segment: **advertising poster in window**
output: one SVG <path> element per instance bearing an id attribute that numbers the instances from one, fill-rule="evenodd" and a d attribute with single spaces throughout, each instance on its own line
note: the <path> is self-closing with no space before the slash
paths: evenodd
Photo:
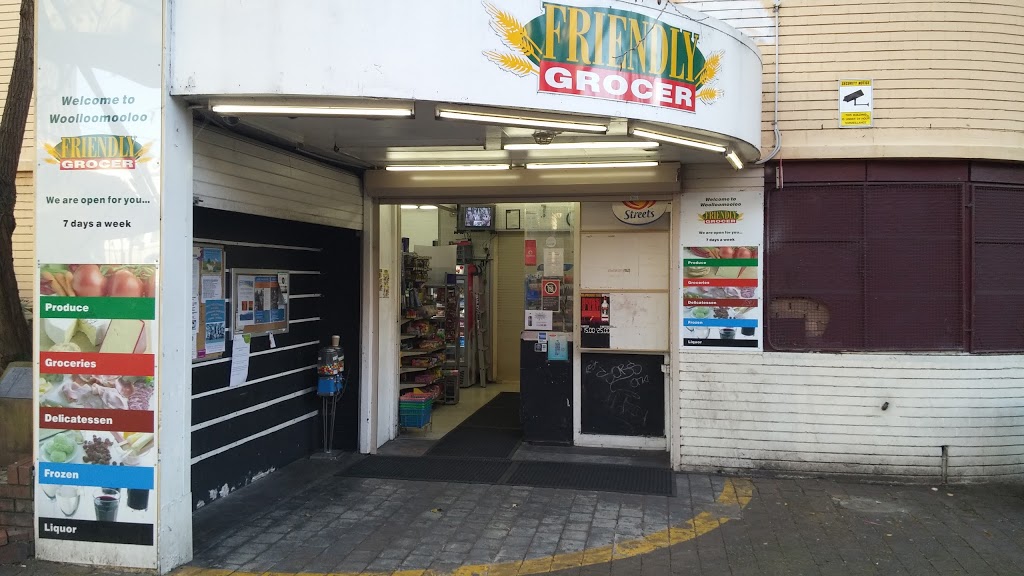
<path id="1" fill-rule="evenodd" d="M 595 348 L 606 349 L 610 347 L 610 332 L 609 328 L 610 310 L 610 293 L 581 293 L 581 347 L 586 348 Z"/>
<path id="2" fill-rule="evenodd" d="M 763 314 L 761 286 L 763 271 L 760 265 L 763 240 L 763 194 L 759 191 L 715 194 L 684 194 L 682 202 L 682 236 L 681 257 L 682 315 L 681 340 L 683 349 L 761 350 L 763 339 Z"/>
<path id="3" fill-rule="evenodd" d="M 95 6 L 85 3 L 54 3 L 43 0 L 37 9 L 35 247 L 38 261 L 35 310 L 36 490 L 36 558 L 54 561 L 101 557 L 103 565 L 156 569 L 155 531 L 158 503 L 156 491 L 158 374 L 157 362 L 161 194 L 162 14 L 145 3 L 122 0 L 109 3 L 110 13 L 120 15 L 96 25 Z M 108 47 L 113 44 L 131 46 L 131 59 Z"/>

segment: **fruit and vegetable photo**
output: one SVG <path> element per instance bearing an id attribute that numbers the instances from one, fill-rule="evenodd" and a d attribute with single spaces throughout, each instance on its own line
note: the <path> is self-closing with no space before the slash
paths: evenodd
<path id="1" fill-rule="evenodd" d="M 691 261 L 696 260 L 700 262 L 691 262 L 684 266 L 684 277 L 695 279 L 699 278 L 718 279 L 756 279 L 758 275 L 758 268 L 756 262 L 759 250 L 758 246 L 713 246 L 709 247 L 686 247 L 683 256 L 684 261 Z M 736 265 L 723 265 L 723 261 L 734 260 Z"/>
<path id="2" fill-rule="evenodd" d="M 148 265 L 46 264 L 40 268 L 40 296 L 95 297 L 155 297 L 157 291 L 155 266 Z"/>
<path id="3" fill-rule="evenodd" d="M 142 466 L 152 466 L 155 460 L 154 445 L 154 433 L 90 431 L 70 430 L 61 431 L 42 429 L 40 433 L 39 454 L 42 460 L 47 462 L 107 465 Z"/>

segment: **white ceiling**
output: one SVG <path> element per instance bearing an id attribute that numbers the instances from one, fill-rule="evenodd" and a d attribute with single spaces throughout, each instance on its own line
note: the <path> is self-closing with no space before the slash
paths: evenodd
<path id="1" fill-rule="evenodd" d="M 253 116 L 242 117 L 239 121 L 241 125 L 293 143 L 326 159 L 349 164 L 361 164 L 367 168 L 379 168 L 391 164 L 509 163 L 519 165 L 529 162 L 606 161 L 652 161 L 691 163 L 727 163 L 723 155 L 664 143 L 652 150 L 633 149 L 504 151 L 501 147 L 503 143 L 534 143 L 534 130 L 435 119 L 435 102 L 417 101 L 415 105 L 415 117 L 410 119 L 383 119 Z M 633 140 L 627 133 L 627 122 L 623 119 L 612 119 L 608 134 L 601 135 L 565 132 L 556 136 L 554 142 L 608 140 Z M 692 137 L 725 145 L 729 143 L 709 135 L 693 133 Z"/>

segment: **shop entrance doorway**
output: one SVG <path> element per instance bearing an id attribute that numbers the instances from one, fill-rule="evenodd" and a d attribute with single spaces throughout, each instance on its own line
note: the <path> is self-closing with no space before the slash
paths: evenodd
<path id="1" fill-rule="evenodd" d="M 393 312 L 396 326 L 393 337 L 381 340 L 381 357 L 394 362 L 394 386 L 385 385 L 383 362 L 378 412 L 391 443 L 381 448 L 382 453 L 425 454 L 510 458 L 524 438 L 523 392 L 521 380 L 524 341 L 535 347 L 536 342 L 524 337 L 536 319 L 547 349 L 549 334 L 562 370 L 560 436 L 545 438 L 552 443 L 572 444 L 571 407 L 572 360 L 566 344 L 574 327 L 574 296 L 572 290 L 575 238 L 573 225 L 578 203 L 436 203 L 382 206 L 381 236 L 391 236 L 392 242 L 382 239 L 381 260 L 393 291 L 392 306 L 381 306 L 382 326 Z M 533 388 L 525 392 L 527 396 L 544 393 Z M 542 296 L 542 279 L 546 279 L 547 293 Z M 552 263 L 542 261 L 545 253 L 553 258 Z"/>
<path id="2" fill-rule="evenodd" d="M 510 458 L 539 450 L 537 446 L 573 446 L 666 452 L 670 401 L 664 373 L 668 372 L 671 211 L 668 202 L 649 201 L 642 211 L 650 222 L 638 225 L 616 215 L 617 202 L 472 202 L 460 201 L 380 206 L 382 296 L 380 312 L 381 376 L 378 389 L 378 453 L 386 455 Z"/>

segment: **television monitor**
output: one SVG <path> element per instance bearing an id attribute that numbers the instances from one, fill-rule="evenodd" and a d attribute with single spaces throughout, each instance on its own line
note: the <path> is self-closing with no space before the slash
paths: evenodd
<path id="1" fill-rule="evenodd" d="M 491 231 L 495 230 L 496 221 L 496 209 L 494 205 L 460 205 L 458 211 L 458 231 Z"/>

